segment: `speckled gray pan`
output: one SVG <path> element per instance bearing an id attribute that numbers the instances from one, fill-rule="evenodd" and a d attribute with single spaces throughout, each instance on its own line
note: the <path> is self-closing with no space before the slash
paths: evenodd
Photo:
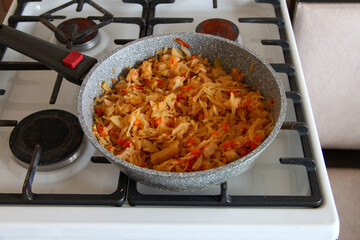
<path id="1" fill-rule="evenodd" d="M 279 131 L 285 116 L 286 106 L 286 101 L 284 88 L 282 83 L 270 65 L 264 61 L 254 53 L 234 42 L 223 38 L 210 35 L 195 33 L 172 33 L 170 34 L 158 35 L 140 39 L 123 46 L 123 48 L 115 50 L 108 56 L 100 60 L 87 75 L 84 80 L 81 87 L 78 98 L 78 116 L 82 127 L 90 142 L 124 173 L 135 180 L 146 185 L 164 190 L 177 191 L 188 191 L 202 189 L 225 182 L 230 178 L 239 174 L 248 168 L 254 160 L 271 142 L 275 137 Z M 249 78 L 244 79 L 249 84 L 255 87 L 263 94 L 266 99 L 272 99 L 276 102 L 272 110 L 275 126 L 272 132 L 261 145 L 246 156 L 222 167 L 205 171 L 180 173 L 162 172 L 139 167 L 118 158 L 106 150 L 97 140 L 93 135 L 91 130 L 93 123 L 93 99 L 101 94 L 100 86 L 105 80 L 112 85 L 110 78 L 117 78 L 119 74 L 123 73 L 125 67 L 131 67 L 136 66 L 145 59 L 154 55 L 156 51 L 165 47 L 179 47 L 179 44 L 172 40 L 179 37 L 191 46 L 190 52 L 194 55 L 201 54 L 212 62 L 215 58 L 219 58 L 224 67 L 229 71 L 233 67 L 239 68 L 244 72 L 249 74 L 251 63 L 255 63 L 251 82 Z"/>

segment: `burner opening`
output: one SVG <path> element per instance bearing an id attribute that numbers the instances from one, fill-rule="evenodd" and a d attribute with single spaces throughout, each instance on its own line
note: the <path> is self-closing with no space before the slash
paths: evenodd
<path id="1" fill-rule="evenodd" d="M 46 153 L 53 151 L 58 147 L 64 145 L 68 140 L 69 135 L 69 130 L 64 122 L 60 119 L 52 118 L 47 119 L 38 119 L 33 122 L 24 132 L 23 139 L 25 147 L 29 149 L 34 149 L 37 143 L 42 146 L 42 151 Z"/>
<path id="2" fill-rule="evenodd" d="M 90 49 L 96 46 L 99 41 L 100 37 L 99 38 L 98 30 L 92 30 L 97 25 L 94 21 L 84 18 L 72 18 L 74 19 L 69 19 L 65 21 L 58 25 L 57 29 L 62 32 L 65 38 L 59 33 L 55 32 L 55 36 L 59 44 L 67 46 L 67 40 L 72 37 L 86 35 L 82 37 L 74 40 L 72 50 L 78 51 L 82 51 Z M 76 26 L 76 31 L 77 32 L 73 33 L 73 27 Z"/>
<path id="3" fill-rule="evenodd" d="M 213 19 L 208 19 L 198 24 L 196 28 L 196 32 L 209 34 L 219 36 L 235 41 L 238 39 L 239 34 L 239 30 L 237 26 L 232 22 L 228 20 L 224 19 L 215 18 Z"/>
<path id="4" fill-rule="evenodd" d="M 11 150 L 19 164 L 25 167 L 29 166 L 34 149 L 37 143 L 42 146 L 42 151 L 40 157 L 38 168 L 39 171 L 48 171 L 58 169 L 66 166 L 75 160 L 81 152 L 82 146 L 83 133 L 78 120 L 74 115 L 68 112 L 60 110 L 45 110 L 30 115 L 19 122 L 15 127 L 10 135 L 9 144 Z"/>

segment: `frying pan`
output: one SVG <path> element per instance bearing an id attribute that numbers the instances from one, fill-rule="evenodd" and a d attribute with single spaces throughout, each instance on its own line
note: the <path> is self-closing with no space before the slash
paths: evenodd
<path id="1" fill-rule="evenodd" d="M 186 191 L 202 189 L 222 183 L 246 170 L 260 153 L 269 146 L 278 133 L 285 118 L 286 106 L 286 100 L 284 88 L 273 68 L 256 54 L 235 42 L 216 36 L 191 32 L 185 33 L 173 33 L 146 37 L 129 43 L 117 49 L 98 61 L 91 57 L 87 56 L 73 69 L 63 65 L 62 60 L 71 52 L 69 50 L 0 24 L 0 43 L 26 55 L 46 65 L 60 74 L 71 82 L 81 85 L 77 101 L 77 109 L 79 121 L 84 132 L 91 143 L 112 163 L 132 179 L 149 186 L 165 190 L 176 191 Z M 98 141 L 91 131 L 93 123 L 93 99 L 101 94 L 100 84 L 106 81 L 112 86 L 111 78 L 117 79 L 120 74 L 124 74 L 127 67 L 137 67 L 144 60 L 154 55 L 156 51 L 165 48 L 180 47 L 173 39 L 180 38 L 191 46 L 190 50 L 193 55 L 201 54 L 212 62 L 218 57 L 227 72 L 234 68 L 239 68 L 250 77 L 245 77 L 245 83 L 257 88 L 266 99 L 272 99 L 275 103 L 271 110 L 274 120 L 274 128 L 268 137 L 255 149 L 247 155 L 224 166 L 208 170 L 193 172 L 165 172 L 139 167 L 125 161 L 108 152 Z M 250 69 L 253 61 L 254 67 L 251 73 Z"/>

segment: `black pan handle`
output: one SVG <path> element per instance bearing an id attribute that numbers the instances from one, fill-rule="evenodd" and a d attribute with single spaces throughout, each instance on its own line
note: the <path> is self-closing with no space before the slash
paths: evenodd
<path id="1" fill-rule="evenodd" d="M 39 62 L 56 71 L 70 82 L 81 85 L 82 79 L 95 64 L 98 61 L 94 58 L 84 55 L 83 58 L 74 68 L 64 65 L 63 60 L 64 58 L 69 57 L 66 59 L 75 60 L 68 55 L 73 51 L 68 49 L 61 47 L 41 39 L 2 24 L 0 24 L 0 44 L 4 45 L 17 51 Z M 79 53 L 75 53 L 75 55 L 79 55 Z"/>

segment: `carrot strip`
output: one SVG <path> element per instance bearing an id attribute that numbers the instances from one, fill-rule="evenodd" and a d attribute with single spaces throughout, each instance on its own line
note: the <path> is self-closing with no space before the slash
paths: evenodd
<path id="1" fill-rule="evenodd" d="M 185 47 L 190 48 L 191 48 L 190 45 L 185 42 L 179 38 L 175 38 L 174 41 Z"/>
<path id="2" fill-rule="evenodd" d="M 172 56 L 171 61 L 170 59 L 170 64 L 174 65 L 176 68 L 178 64 L 178 61 L 177 61 L 175 56 Z"/>
<path id="3" fill-rule="evenodd" d="M 192 89 L 191 85 L 187 85 L 183 87 L 182 90 L 185 91 L 190 91 Z"/>

